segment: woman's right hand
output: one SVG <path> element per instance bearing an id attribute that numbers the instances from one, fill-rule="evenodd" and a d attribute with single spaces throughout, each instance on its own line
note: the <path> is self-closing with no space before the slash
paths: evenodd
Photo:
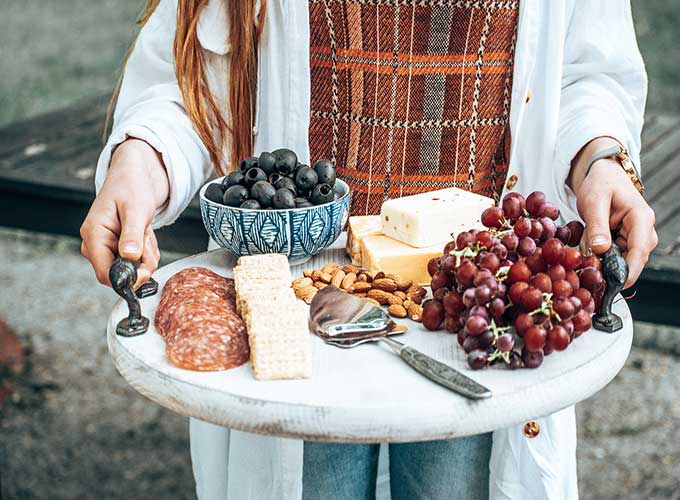
<path id="1" fill-rule="evenodd" d="M 138 277 L 135 288 L 149 279 L 158 266 L 160 255 L 155 235 L 150 225 L 157 208 L 163 205 L 168 197 L 169 189 L 168 180 L 164 165 L 158 152 L 145 142 L 137 139 L 128 139 L 115 149 L 105 182 L 93 203 L 80 229 L 80 234 L 82 239 L 81 252 L 90 262 L 99 282 L 110 286 L 108 274 L 111 265 L 118 255 L 133 261 L 142 260 L 137 270 Z"/>

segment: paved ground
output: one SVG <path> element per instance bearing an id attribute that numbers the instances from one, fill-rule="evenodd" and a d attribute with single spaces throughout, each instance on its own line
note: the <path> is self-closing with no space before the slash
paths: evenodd
<path id="1" fill-rule="evenodd" d="M 0 230 L 0 315 L 28 346 L 27 367 L 21 378 L 15 381 L 17 391 L 0 409 L 0 499 L 119 499 L 194 498 L 188 451 L 187 422 L 136 394 L 117 374 L 105 350 L 104 323 L 115 297 L 112 291 L 96 285 L 73 240 Z M 604 500 L 613 499 L 680 500 L 680 357 L 658 351 L 680 354 L 680 331 L 638 324 L 639 343 L 656 349 L 634 348 L 626 367 L 608 387 L 578 407 L 580 492 L 583 499 Z"/>

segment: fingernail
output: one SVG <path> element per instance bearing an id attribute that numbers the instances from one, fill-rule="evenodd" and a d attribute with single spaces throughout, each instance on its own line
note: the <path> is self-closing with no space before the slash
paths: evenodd
<path id="1" fill-rule="evenodd" d="M 133 242 L 128 242 L 123 245 L 123 251 L 131 253 L 135 253 L 139 251 L 139 248 L 137 244 Z"/>
<path id="2" fill-rule="evenodd" d="M 593 246 L 602 245 L 607 243 L 607 238 L 603 236 L 596 236 L 592 238 L 590 243 L 592 247 Z"/>

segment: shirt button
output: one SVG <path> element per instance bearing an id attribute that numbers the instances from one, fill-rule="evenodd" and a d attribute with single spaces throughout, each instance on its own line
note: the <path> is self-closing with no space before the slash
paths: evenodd
<path id="1" fill-rule="evenodd" d="M 525 98 L 525 104 L 528 104 L 530 102 L 531 98 L 531 92 L 528 92 Z"/>
<path id="2" fill-rule="evenodd" d="M 515 186 L 518 180 L 518 176 L 516 174 L 512 174 L 508 179 L 506 183 L 506 187 L 508 190 L 512 190 Z"/>
<path id="3" fill-rule="evenodd" d="M 530 421 L 525 424 L 523 429 L 524 433 L 524 435 L 528 438 L 534 438 L 539 435 L 540 431 L 540 427 L 538 423 L 534 421 Z"/>
<path id="4" fill-rule="evenodd" d="M 253 135 L 257 135 L 259 131 L 258 127 L 256 126 L 254 126 L 252 130 Z"/>

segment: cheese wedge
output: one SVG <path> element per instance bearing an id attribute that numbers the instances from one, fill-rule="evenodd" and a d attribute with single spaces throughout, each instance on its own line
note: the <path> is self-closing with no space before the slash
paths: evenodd
<path id="1" fill-rule="evenodd" d="M 352 259 L 352 265 L 361 266 L 361 242 L 365 236 L 380 234 L 382 227 L 380 216 L 353 216 L 349 218 L 348 224 L 346 249 L 347 255 Z"/>
<path id="2" fill-rule="evenodd" d="M 492 199 L 457 188 L 446 189 L 389 200 L 383 203 L 381 211 L 382 233 L 404 243 L 414 247 L 423 248 L 438 244 L 444 244 L 452 239 L 452 234 L 456 235 L 460 232 L 475 228 L 484 228 L 480 221 L 482 212 L 495 204 Z"/>
<path id="3" fill-rule="evenodd" d="M 370 271 L 382 271 L 386 273 L 396 274 L 405 279 L 421 285 L 429 285 L 431 280 L 426 266 L 431 258 L 441 256 L 444 246 L 440 244 L 423 248 L 416 248 L 383 235 L 371 235 L 363 238 L 361 242 L 361 262 L 364 268 Z"/>

